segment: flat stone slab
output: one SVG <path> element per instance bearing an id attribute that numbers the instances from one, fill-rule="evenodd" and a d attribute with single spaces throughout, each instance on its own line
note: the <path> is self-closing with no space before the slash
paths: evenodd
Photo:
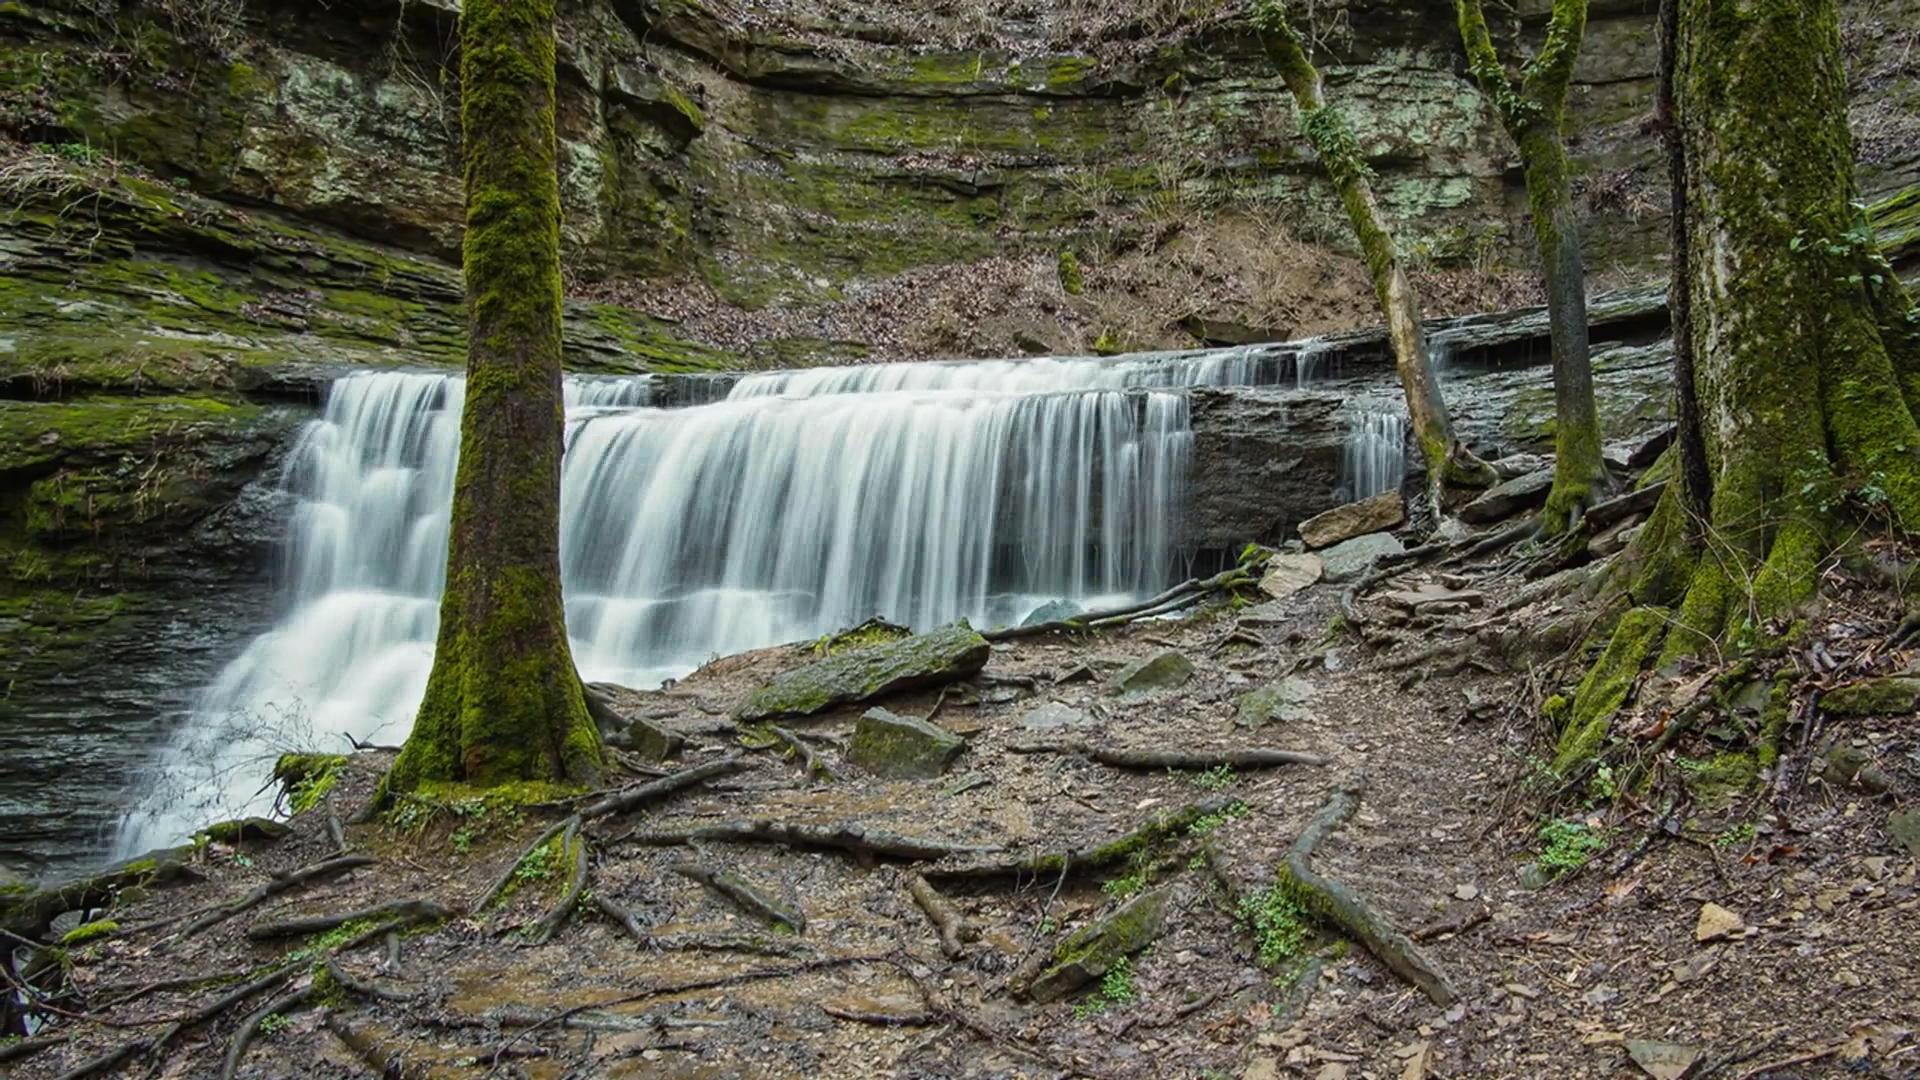
<path id="1" fill-rule="evenodd" d="M 1461 608 L 1482 606 L 1485 602 L 1485 594 L 1475 590 L 1457 590 L 1436 584 L 1423 584 L 1414 589 L 1390 592 L 1381 595 L 1381 599 L 1392 605 L 1411 611 L 1419 611 L 1433 604 L 1458 604 Z"/>
<path id="2" fill-rule="evenodd" d="M 848 751 L 849 760 L 858 767 L 875 775 L 891 779 L 932 779 L 941 776 L 964 749 L 964 741 L 956 735 L 924 720 L 903 716 L 878 707 L 866 711 L 857 722 Z"/>
<path id="3" fill-rule="evenodd" d="M 1019 728 L 1032 732 L 1051 732 L 1094 729 L 1100 726 L 1099 721 L 1085 712 L 1059 702 L 1048 702 L 1028 712 L 1018 722 Z"/>
<path id="4" fill-rule="evenodd" d="M 1106 688 L 1107 695 L 1134 698 L 1149 694 L 1178 688 L 1190 680 L 1194 672 L 1192 662 L 1178 651 L 1166 650 L 1143 659 L 1134 661 L 1123 667 L 1108 680 Z"/>
<path id="5" fill-rule="evenodd" d="M 1324 570 L 1323 562 L 1320 556 L 1309 553 L 1282 553 L 1271 558 L 1267 565 L 1267 570 L 1260 583 L 1261 589 L 1276 600 L 1284 599 L 1309 587 L 1321 580 Z"/>
<path id="6" fill-rule="evenodd" d="M 1405 547 L 1396 537 L 1386 533 L 1377 533 L 1348 540 L 1321 553 L 1326 581 L 1340 583 L 1356 579 L 1368 572 L 1379 559 L 1391 555 L 1404 554 Z"/>
<path id="7" fill-rule="evenodd" d="M 897 691 L 942 684 L 964 678 L 984 668 L 992 653 L 988 642 L 964 623 L 927 633 L 864 648 L 852 649 L 783 673 L 749 697 L 737 714 L 744 721 L 814 714 L 839 705 L 862 702 Z"/>
<path id="8" fill-rule="evenodd" d="M 1554 475 L 1552 467 L 1534 471 L 1496 485 L 1462 507 L 1458 514 L 1461 520 L 1471 524 L 1486 524 L 1501 520 L 1521 511 L 1544 504 L 1552 486 Z"/>
<path id="9" fill-rule="evenodd" d="M 1302 539 L 1309 548 L 1324 548 L 1357 537 L 1393 528 L 1406 521 L 1404 503 L 1398 491 L 1388 491 L 1366 499 L 1333 508 L 1301 523 L 1299 530 Z"/>
<path id="10" fill-rule="evenodd" d="M 1318 694 L 1313 685 L 1296 676 L 1289 676 L 1243 695 L 1237 700 L 1234 724 L 1241 727 L 1256 728 L 1275 722 L 1288 723 L 1310 720 L 1313 714 L 1309 706 Z"/>

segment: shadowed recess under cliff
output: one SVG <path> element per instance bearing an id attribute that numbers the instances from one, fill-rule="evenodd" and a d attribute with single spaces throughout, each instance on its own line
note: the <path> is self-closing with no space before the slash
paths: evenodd
<path id="1" fill-rule="evenodd" d="M 1191 435 L 1183 386 L 1294 383 L 1307 374 L 1291 357 L 1230 350 L 1127 358 L 882 365 L 746 376 L 719 402 L 679 409 L 652 408 L 649 379 L 570 379 L 562 513 L 563 576 L 575 656 L 585 679 L 651 686 L 718 655 L 818 636 L 873 615 L 923 628 L 965 617 L 981 627 L 1013 623 L 1051 599 L 1089 606 L 1156 591 L 1186 572 L 1181 527 Z M 150 772 L 150 789 L 118 833 L 120 851 L 143 850 L 226 814 L 263 809 L 258 788 L 274 754 L 290 748 L 343 748 L 343 734 L 397 744 L 406 733 L 430 670 L 464 387 L 458 376 L 391 372 L 350 376 L 332 385 L 324 415 L 303 433 L 282 481 L 299 502 L 286 548 L 287 615 L 224 670 Z"/>

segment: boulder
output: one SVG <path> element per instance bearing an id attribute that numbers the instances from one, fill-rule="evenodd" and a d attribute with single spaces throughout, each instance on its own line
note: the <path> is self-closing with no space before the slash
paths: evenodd
<path id="1" fill-rule="evenodd" d="M 1272 557 L 1267 564 L 1267 570 L 1260 583 L 1261 589 L 1276 600 L 1284 599 L 1318 582 L 1323 575 L 1323 563 L 1318 555 L 1303 553 L 1295 554 L 1283 553 Z"/>
<path id="2" fill-rule="evenodd" d="M 1920 703 L 1920 677 L 1888 677 L 1863 680 L 1824 693 L 1820 699 L 1820 707 L 1828 713 L 1850 715 L 1886 715 L 1912 713 Z"/>
<path id="3" fill-rule="evenodd" d="M 1486 491 L 1461 508 L 1457 514 L 1462 520 L 1471 524 L 1486 524 L 1504 519 L 1519 512 L 1544 504 L 1553 483 L 1554 471 L 1546 467 L 1500 483 Z"/>
<path id="4" fill-rule="evenodd" d="M 1031 732 L 1050 733 L 1090 729 L 1099 727 L 1099 722 L 1087 713 L 1058 702 L 1048 702 L 1028 712 L 1018 722 L 1019 728 Z"/>
<path id="5" fill-rule="evenodd" d="M 1180 687 L 1190 680 L 1194 671 L 1191 661 L 1177 651 L 1167 650 L 1143 659 L 1134 661 L 1123 667 L 1108 680 L 1105 691 L 1110 695 L 1134 698 Z"/>
<path id="6" fill-rule="evenodd" d="M 1308 706 L 1318 694 L 1313 685 L 1298 677 L 1290 676 L 1243 695 L 1237 700 L 1234 724 L 1239 727 L 1256 728 L 1275 722 L 1291 723 L 1311 719 L 1312 713 Z"/>
<path id="7" fill-rule="evenodd" d="M 1044 970 L 1026 989 L 1032 1001 L 1043 1004 L 1057 1000 L 1100 978 L 1120 960 L 1150 944 L 1163 930 L 1171 889 L 1162 887 L 1136 896 L 1111 914 L 1070 935 L 1054 949 L 1052 965 Z"/>
<path id="8" fill-rule="evenodd" d="M 1027 627 L 1066 620 L 1081 615 L 1084 609 L 1080 606 L 1065 600 L 1052 600 L 1037 607 L 1021 621 L 1020 626 Z"/>
<path id="9" fill-rule="evenodd" d="M 838 705 L 862 702 L 893 692 L 957 681 L 983 669 L 992 653 L 989 644 L 979 634 L 963 623 L 928 633 L 864 648 L 849 650 L 781 674 L 749 697 L 736 714 L 743 722 L 815 714 Z"/>
<path id="10" fill-rule="evenodd" d="M 1395 537 L 1386 533 L 1376 533 L 1351 539 L 1322 552 L 1325 579 L 1330 582 L 1341 583 L 1356 579 L 1370 571 L 1376 562 L 1383 557 L 1405 553 L 1404 545 Z"/>
<path id="11" fill-rule="evenodd" d="M 877 776 L 892 779 L 932 779 L 942 775 L 964 748 L 964 741 L 954 734 L 924 720 L 898 715 L 877 706 L 867 711 L 857 722 L 848 752 L 849 759 L 858 767 Z"/>
<path id="12" fill-rule="evenodd" d="M 1389 491 L 1355 502 L 1335 507 L 1301 523 L 1298 531 L 1309 548 L 1325 548 L 1357 537 L 1390 529 L 1405 521 L 1405 510 L 1403 500 L 1397 491 Z"/>

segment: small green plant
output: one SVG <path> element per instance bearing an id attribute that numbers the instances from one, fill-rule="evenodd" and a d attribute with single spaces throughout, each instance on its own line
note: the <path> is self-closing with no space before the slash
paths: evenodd
<path id="1" fill-rule="evenodd" d="M 1254 937 L 1258 959 L 1263 966 L 1272 967 L 1301 953 L 1309 937 L 1308 912 L 1279 882 L 1242 897 L 1236 913 L 1240 921 Z"/>
<path id="2" fill-rule="evenodd" d="M 1730 826 L 1719 834 L 1714 841 L 1716 846 L 1724 849 L 1749 845 L 1754 841 L 1757 835 L 1757 826 L 1752 821 Z"/>
<path id="3" fill-rule="evenodd" d="M 1619 789 L 1615 772 L 1609 764 L 1599 764 L 1588 781 L 1588 793 L 1591 800 L 1599 802 L 1610 802 L 1618 797 Z"/>
<path id="4" fill-rule="evenodd" d="M 1103 975 L 1099 988 L 1075 1005 L 1074 1014 L 1076 1019 L 1084 1020 L 1104 1012 L 1111 1006 L 1127 1004 L 1137 1000 L 1138 994 L 1134 982 L 1134 970 L 1130 958 L 1122 956 Z"/>
<path id="5" fill-rule="evenodd" d="M 259 1032 L 262 1036 L 269 1037 L 286 1028 L 291 1022 L 290 1018 L 283 1014 L 277 1013 L 271 1013 L 261 1019 L 258 1025 Z"/>
<path id="6" fill-rule="evenodd" d="M 514 868 L 513 877 L 517 883 L 552 880 L 563 857 L 558 837 L 524 856 Z"/>
<path id="7" fill-rule="evenodd" d="M 1111 879 L 1103 883 L 1102 890 L 1105 895 L 1117 899 L 1123 899 L 1136 895 L 1146 887 L 1147 879 L 1144 869 L 1136 868 L 1125 875 Z"/>
<path id="8" fill-rule="evenodd" d="M 43 153 L 60 157 L 75 164 L 92 165 L 97 164 L 106 157 L 105 152 L 96 147 L 79 143 L 62 143 L 58 144 L 36 143 L 34 148 Z"/>
<path id="9" fill-rule="evenodd" d="M 469 853 L 476 839 L 485 834 L 483 829 L 463 825 L 452 834 L 450 840 L 454 853 L 461 855 Z"/>
<path id="10" fill-rule="evenodd" d="M 1237 780 L 1237 776 L 1229 766 L 1223 764 L 1199 773 L 1193 777 L 1193 783 L 1202 790 L 1213 791 L 1220 791 L 1232 786 Z"/>
<path id="11" fill-rule="evenodd" d="M 1237 801 L 1218 811 L 1202 816 L 1189 827 L 1189 834 L 1193 836 L 1204 836 L 1224 825 L 1252 813 L 1252 808 L 1243 801 Z"/>
<path id="12" fill-rule="evenodd" d="M 1593 827 L 1584 823 L 1567 819 L 1554 819 L 1541 826 L 1538 834 L 1542 846 L 1538 861 L 1541 867 L 1557 876 L 1583 867 L 1607 845 L 1604 837 Z"/>

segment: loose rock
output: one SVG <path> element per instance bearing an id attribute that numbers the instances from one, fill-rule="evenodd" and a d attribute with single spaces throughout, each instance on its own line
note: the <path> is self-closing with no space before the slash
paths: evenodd
<path id="1" fill-rule="evenodd" d="M 1380 558 L 1404 553 L 1406 547 L 1395 537 L 1386 533 L 1374 533 L 1345 541 L 1321 553 L 1325 579 L 1330 582 L 1341 583 L 1356 579 L 1369 572 Z"/>
<path id="2" fill-rule="evenodd" d="M 1469 524 L 1486 524 L 1504 519 L 1524 510 L 1544 504 L 1553 483 L 1554 473 L 1551 468 L 1545 468 L 1505 481 L 1486 491 L 1460 509 L 1457 516 Z"/>
<path id="3" fill-rule="evenodd" d="M 1260 583 L 1261 589 L 1277 600 L 1286 598 L 1318 582 L 1323 574 L 1323 563 L 1318 555 L 1305 553 L 1295 554 L 1282 553 L 1269 559 L 1267 571 Z"/>
<path id="4" fill-rule="evenodd" d="M 916 718 L 900 716 L 877 706 L 867 711 L 857 723 L 849 749 L 849 759 L 860 768 L 879 776 L 897 779 L 931 779 L 941 776 L 965 747 L 962 739 L 937 726 Z"/>
<path id="5" fill-rule="evenodd" d="M 1021 621 L 1020 626 L 1027 627 L 1058 621 L 1064 621 L 1083 614 L 1084 610 L 1081 606 L 1065 600 L 1052 600 L 1036 608 Z"/>
<path id="6" fill-rule="evenodd" d="M 1018 726 L 1026 731 L 1042 733 L 1096 728 L 1100 726 L 1098 721 L 1082 711 L 1058 702 L 1048 702 L 1024 715 L 1018 722 Z"/>
<path id="7" fill-rule="evenodd" d="M 1301 537 L 1309 548 L 1325 548 L 1366 534 L 1380 532 L 1400 525 L 1405 519 L 1404 503 L 1398 491 L 1389 491 L 1366 499 L 1336 507 L 1303 522 L 1299 527 Z"/>
<path id="8" fill-rule="evenodd" d="M 1166 650 L 1144 659 L 1127 664 L 1108 680 L 1106 691 L 1110 696 L 1136 697 L 1177 688 L 1189 681 L 1194 671 L 1191 661 L 1177 651 Z"/>
<path id="9" fill-rule="evenodd" d="M 817 713 L 837 705 L 866 701 L 891 692 L 953 682 L 983 669 L 991 654 L 989 643 L 963 623 L 925 634 L 861 649 L 850 650 L 781 674 L 747 700 L 738 713 L 740 719 L 748 721 Z"/>
<path id="10" fill-rule="evenodd" d="M 1290 676 L 1241 696 L 1236 703 L 1235 726 L 1257 728 L 1273 722 L 1294 723 L 1310 720 L 1313 714 L 1308 706 L 1318 693 L 1313 685 L 1298 677 Z"/>
<path id="11" fill-rule="evenodd" d="M 1170 893 L 1169 888 L 1161 888 L 1136 896 L 1111 914 L 1074 933 L 1057 946 L 1053 954 L 1054 964 L 1039 975 L 1027 989 L 1032 1001 L 1043 1004 L 1056 1000 L 1100 978 L 1120 959 L 1143 948 L 1159 936 L 1164 924 Z"/>
<path id="12" fill-rule="evenodd" d="M 1721 940 L 1743 932 L 1746 927 L 1740 916 L 1732 911 L 1715 903 L 1709 902 L 1702 906 L 1695 932 L 1696 941 L 1703 944 Z"/>

